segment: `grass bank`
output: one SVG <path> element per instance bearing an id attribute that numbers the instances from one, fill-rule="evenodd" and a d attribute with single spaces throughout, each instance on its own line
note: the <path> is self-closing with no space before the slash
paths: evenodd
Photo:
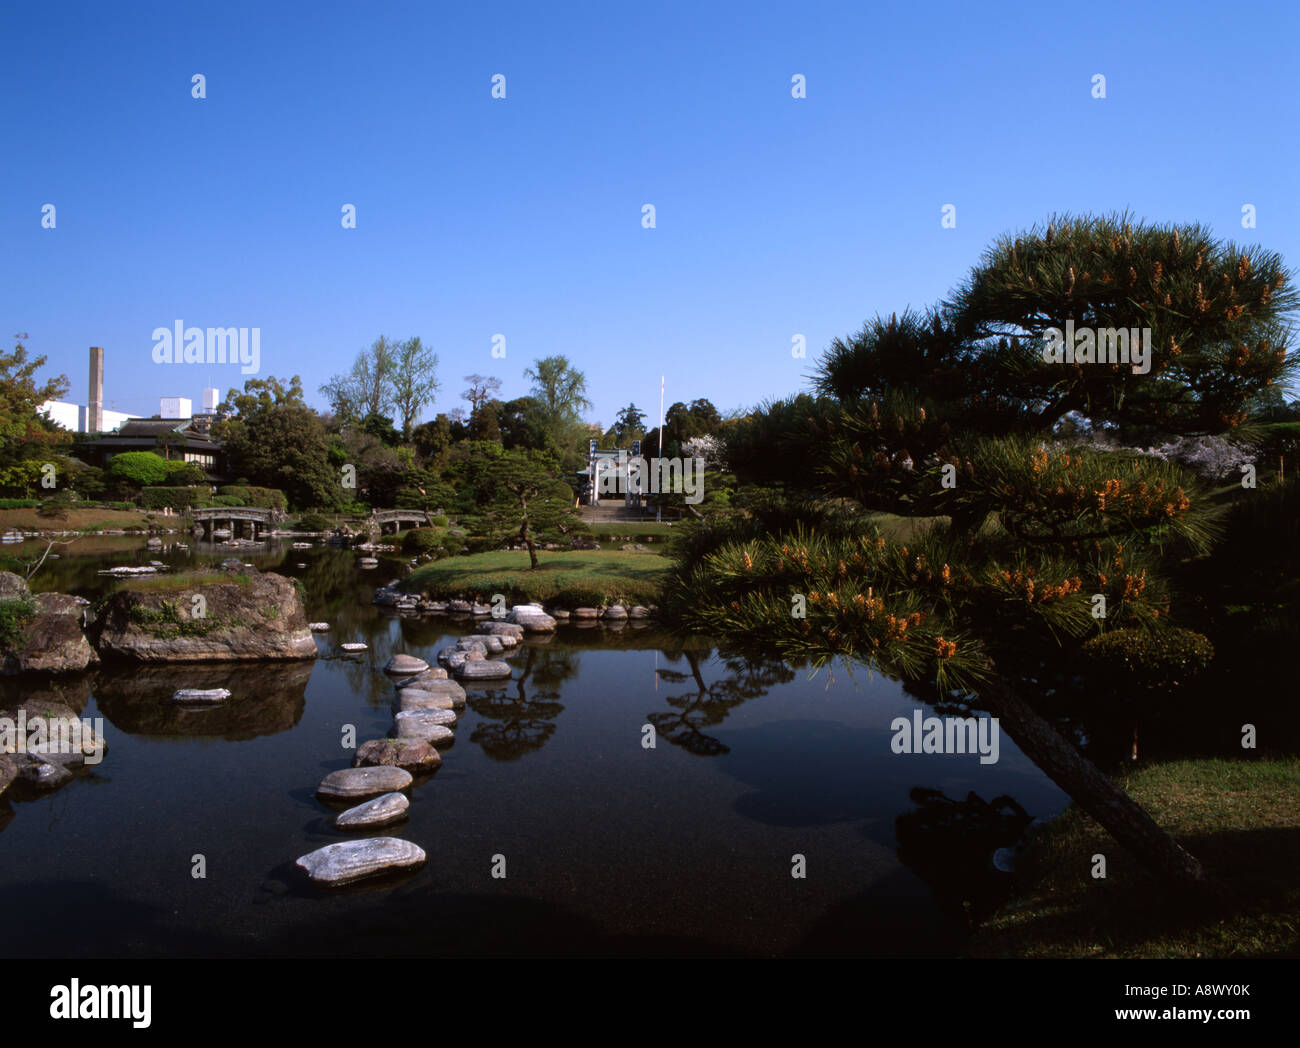
<path id="1" fill-rule="evenodd" d="M 408 592 L 425 592 L 442 599 L 475 597 L 486 601 L 499 592 L 513 602 L 534 601 L 571 607 L 615 603 L 650 605 L 658 602 L 660 586 L 670 565 L 668 559 L 651 552 L 605 550 L 597 551 L 539 552 L 539 568 L 530 571 L 528 554 L 523 551 L 499 551 L 447 558 L 420 567 L 403 581 Z"/>
<path id="2" fill-rule="evenodd" d="M 1205 920 L 1187 917 L 1166 894 L 1091 818 L 1074 807 L 1031 836 L 1017 867 L 1018 896 L 975 932 L 969 955 L 984 957 L 1300 957 L 1300 786 L 1300 757 L 1280 760 L 1193 760 L 1164 763 L 1133 771 L 1122 785 L 1165 828 L 1229 887 L 1240 905 L 1232 916 Z M 1107 856 L 1107 878 L 1094 880 L 1090 874 L 1093 854 Z"/>
<path id="3" fill-rule="evenodd" d="M 22 531 L 78 531 L 91 532 L 109 530 L 145 529 L 152 524 L 180 531 L 190 523 L 187 518 L 175 515 L 165 516 L 159 513 L 88 507 L 68 509 L 67 517 L 41 517 L 36 508 L 24 509 L 0 509 L 0 532 L 16 529 Z"/>

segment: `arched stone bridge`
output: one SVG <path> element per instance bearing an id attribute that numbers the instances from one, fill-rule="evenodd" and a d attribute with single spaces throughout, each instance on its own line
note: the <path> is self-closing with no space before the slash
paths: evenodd
<path id="1" fill-rule="evenodd" d="M 210 507 L 190 510 L 196 525 L 203 526 L 205 538 L 212 538 L 214 532 L 224 525 L 229 528 L 233 537 L 238 537 L 244 523 L 249 523 L 252 538 L 257 539 L 259 526 L 264 530 L 270 528 L 283 519 L 283 514 L 276 510 L 251 507 Z"/>
<path id="2" fill-rule="evenodd" d="M 401 531 L 403 523 L 408 523 L 416 527 L 427 526 L 433 526 L 428 513 L 424 511 L 411 509 L 393 509 L 389 510 L 373 510 L 371 516 L 371 522 L 378 525 L 381 533 L 387 525 L 392 524 L 394 532 Z"/>

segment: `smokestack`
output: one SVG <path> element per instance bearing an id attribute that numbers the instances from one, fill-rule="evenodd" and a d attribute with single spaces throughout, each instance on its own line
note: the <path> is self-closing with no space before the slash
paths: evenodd
<path id="1" fill-rule="evenodd" d="M 89 396 L 86 426 L 87 432 L 96 433 L 103 430 L 103 347 L 89 347 Z"/>

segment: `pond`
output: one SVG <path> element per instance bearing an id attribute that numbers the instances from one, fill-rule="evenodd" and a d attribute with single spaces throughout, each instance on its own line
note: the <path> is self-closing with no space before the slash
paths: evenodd
<path id="1" fill-rule="evenodd" d="M 566 628 L 521 647 L 508 682 L 467 687 L 468 703 L 440 769 L 411 788 L 410 821 L 376 832 L 412 840 L 429 854 L 425 868 L 396 881 L 327 892 L 307 884 L 292 863 L 307 852 L 345 838 L 314 794 L 323 775 L 352 763 L 344 738 L 352 725 L 357 742 L 389 734 L 394 689 L 380 669 L 395 651 L 434 661 L 438 649 L 473 630 L 471 621 L 400 616 L 370 604 L 374 589 L 398 574 L 393 563 L 363 571 L 354 552 L 319 545 L 308 551 L 270 544 L 240 558 L 305 582 L 310 619 L 330 622 L 315 663 L 143 668 L 116 665 L 57 682 L 9 679 L 0 686 L 0 706 L 21 694 L 57 692 L 85 718 L 102 717 L 108 747 L 102 762 L 53 794 L 8 793 L 0 803 L 0 892 L 12 902 L 0 927 L 0 955 L 17 956 L 841 955 L 901 957 L 961 955 L 970 913 L 982 912 L 1008 890 L 1009 878 L 990 863 L 994 850 L 1014 845 L 1031 819 L 1051 819 L 1069 800 L 1002 734 L 997 763 L 981 763 L 979 754 L 894 753 L 892 721 L 927 708 L 890 679 L 737 657 L 702 640 L 683 641 L 655 628 Z M 175 569 L 231 555 L 211 547 L 147 552 L 141 539 L 81 539 L 43 567 L 33 588 L 96 596 L 113 583 L 96 573 L 106 566 L 160 560 Z M 179 711 L 167 699 L 178 686 L 230 688 L 229 703 L 211 711 Z M 338 645 L 353 640 L 370 645 L 362 656 L 342 657 Z"/>

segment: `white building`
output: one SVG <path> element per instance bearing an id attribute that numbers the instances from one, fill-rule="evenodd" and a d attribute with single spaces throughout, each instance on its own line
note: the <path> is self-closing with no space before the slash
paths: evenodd
<path id="1" fill-rule="evenodd" d="M 70 432 L 88 432 L 88 410 L 87 406 L 57 401 L 44 401 L 36 410 Z M 118 429 L 132 416 L 126 413 L 103 409 L 101 413 L 103 419 L 102 432 L 112 432 Z"/>
<path id="2" fill-rule="evenodd" d="M 192 399 L 184 397 L 161 397 L 160 402 L 160 418 L 165 419 L 188 419 L 193 417 L 192 406 Z"/>

